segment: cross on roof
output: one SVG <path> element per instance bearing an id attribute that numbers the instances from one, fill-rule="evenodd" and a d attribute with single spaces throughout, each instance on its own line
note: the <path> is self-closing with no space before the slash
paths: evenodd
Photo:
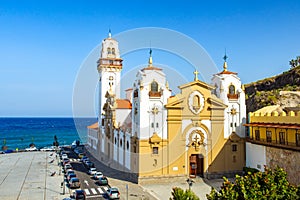
<path id="1" fill-rule="evenodd" d="M 196 70 L 193 72 L 195 76 L 194 79 L 194 81 L 198 81 L 198 76 L 199 72 Z"/>

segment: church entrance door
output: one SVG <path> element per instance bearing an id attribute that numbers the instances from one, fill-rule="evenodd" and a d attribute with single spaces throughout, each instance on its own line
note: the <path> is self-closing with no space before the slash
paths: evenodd
<path id="1" fill-rule="evenodd" d="M 189 174 L 191 178 L 198 176 L 203 177 L 203 173 L 204 167 L 203 168 L 204 160 L 203 155 L 201 154 L 192 154 L 189 159 L 190 166 L 190 170 Z"/>

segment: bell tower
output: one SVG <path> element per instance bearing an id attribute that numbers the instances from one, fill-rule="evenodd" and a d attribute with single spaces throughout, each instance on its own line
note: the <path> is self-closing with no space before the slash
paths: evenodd
<path id="1" fill-rule="evenodd" d="M 219 98 L 228 106 L 225 110 L 224 117 L 225 115 L 224 130 L 224 137 L 227 138 L 233 133 L 235 133 L 244 139 L 245 135 L 245 129 L 243 125 L 246 121 L 246 112 L 245 95 L 244 88 L 239 77 L 238 78 L 237 73 L 229 71 L 227 67 L 227 56 L 225 51 L 223 70 L 223 71 L 217 74 L 213 75 L 212 81 L 212 85 L 216 86 L 215 87 L 215 91 L 211 91 Z"/>
<path id="2" fill-rule="evenodd" d="M 102 47 L 99 60 L 97 62 L 97 68 L 99 75 L 99 110 L 99 114 L 98 119 L 100 120 L 101 119 L 101 115 L 103 111 L 103 105 L 105 104 L 106 100 L 106 99 L 105 95 L 107 91 L 111 91 L 115 96 L 116 99 L 120 98 L 120 76 L 122 68 L 122 58 L 120 58 L 119 46 L 117 41 L 111 37 L 111 32 L 109 29 L 109 33 L 107 38 L 102 41 Z"/>

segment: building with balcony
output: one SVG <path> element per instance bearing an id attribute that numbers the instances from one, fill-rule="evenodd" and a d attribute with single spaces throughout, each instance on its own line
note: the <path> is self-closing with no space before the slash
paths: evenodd
<path id="1" fill-rule="evenodd" d="M 249 122 L 244 125 L 248 127 L 248 134 L 246 140 L 246 166 L 263 171 L 265 165 L 272 168 L 278 166 L 284 168 L 287 173 L 290 183 L 295 184 L 300 184 L 300 107 L 288 107 L 282 108 L 278 105 L 274 106 L 268 106 L 249 114 Z"/>

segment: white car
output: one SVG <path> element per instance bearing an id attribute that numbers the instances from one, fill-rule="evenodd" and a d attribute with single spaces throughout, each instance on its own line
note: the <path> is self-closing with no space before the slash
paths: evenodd
<path id="1" fill-rule="evenodd" d="M 44 147 L 39 150 L 41 151 L 52 151 L 56 150 L 52 147 Z"/>
<path id="2" fill-rule="evenodd" d="M 66 154 L 62 154 L 62 160 L 68 158 L 68 155 Z"/>
<path id="3" fill-rule="evenodd" d="M 96 172 L 93 176 L 94 179 L 97 180 L 101 177 L 103 177 L 103 173 L 101 172 Z"/>
<path id="4" fill-rule="evenodd" d="M 95 168 L 90 168 L 88 172 L 90 175 L 94 175 L 97 171 L 97 169 Z"/>
<path id="5" fill-rule="evenodd" d="M 25 151 L 35 151 L 39 150 L 35 147 L 28 147 L 30 148 L 26 148 Z"/>
<path id="6" fill-rule="evenodd" d="M 111 188 L 110 187 L 107 191 L 107 194 L 109 199 L 119 199 L 120 197 L 120 193 L 118 189 L 114 187 Z"/>

